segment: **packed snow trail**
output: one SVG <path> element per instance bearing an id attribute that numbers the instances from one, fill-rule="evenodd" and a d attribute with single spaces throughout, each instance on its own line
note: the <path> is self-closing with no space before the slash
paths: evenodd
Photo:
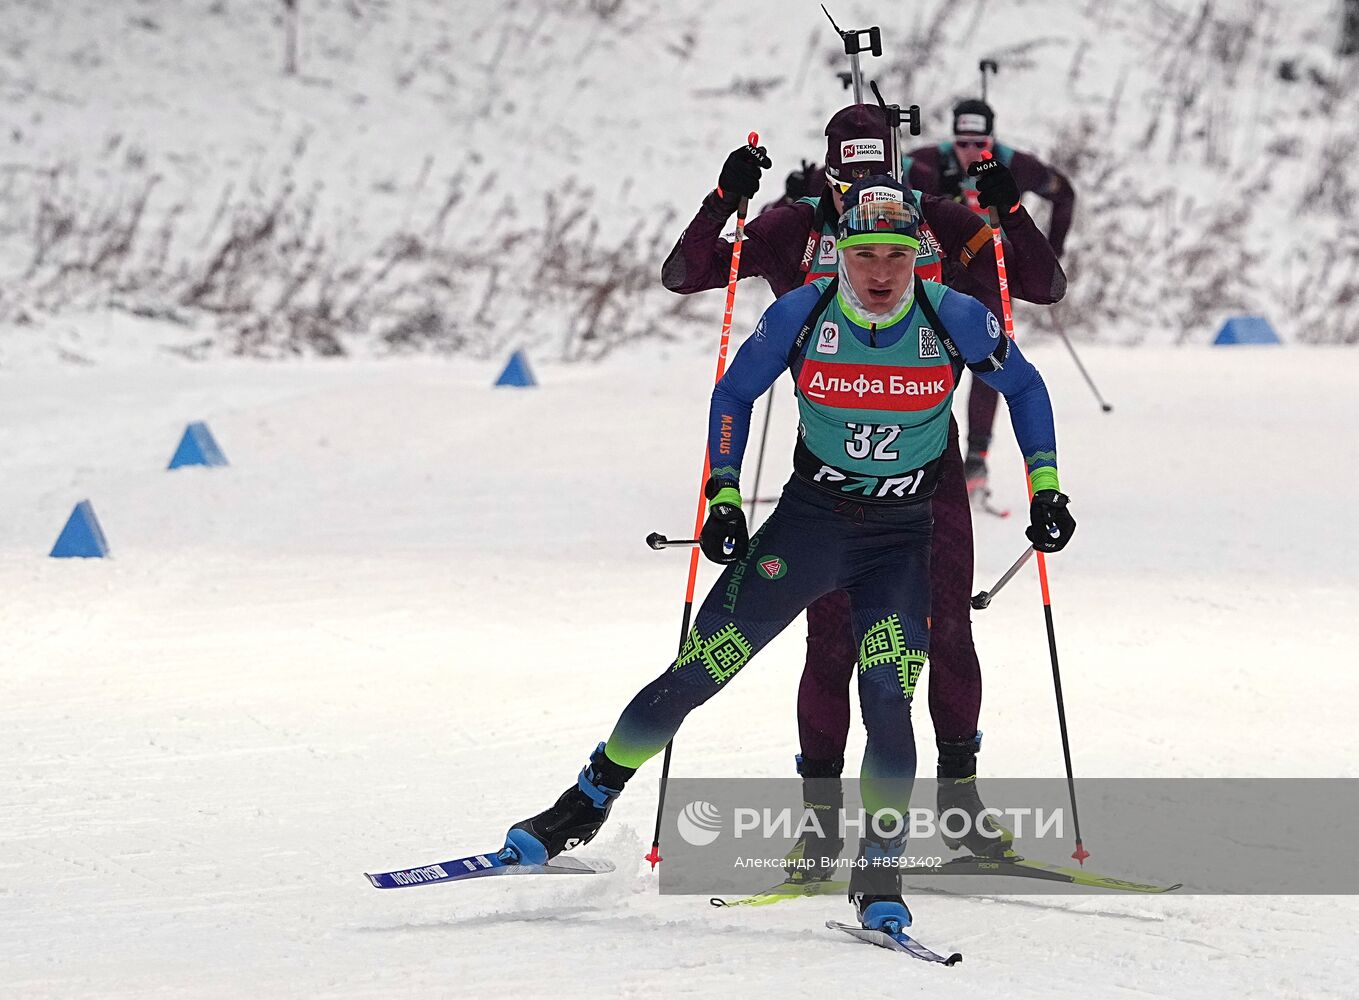
<path id="1" fill-rule="evenodd" d="M 1340 997 L 1352 994 L 1359 903 L 1348 897 L 975 898 L 908 893 L 920 938 L 964 951 L 967 962 L 945 971 L 859 944 L 822 926 L 853 913 L 838 896 L 719 911 L 704 897 L 657 897 L 645 862 L 658 768 L 643 769 L 587 852 L 620 870 L 588 879 L 491 879 L 379 893 L 361 876 L 498 845 L 509 823 L 543 807 L 569 782 L 632 692 L 673 654 L 685 555 L 648 550 L 645 534 L 688 529 L 711 378 L 710 351 L 699 345 L 574 369 L 539 366 L 540 389 L 491 390 L 495 367 L 436 362 L 195 366 L 133 363 L 0 371 L 5 457 L 0 503 L 0 771 L 8 775 L 0 836 L 0 994 L 8 997 L 483 996 L 513 992 L 559 996 L 837 995 L 864 975 L 939 997 Z M 1075 765 L 1078 776 L 1350 776 L 1359 750 L 1351 653 L 1359 641 L 1356 524 L 1343 505 L 1359 488 L 1349 355 L 1336 351 L 1188 349 L 1088 350 L 1116 413 L 1101 414 L 1058 344 L 1025 344 L 1054 390 L 1065 486 L 1081 509 L 1080 533 L 1051 568 Z M 1061 765 L 1037 584 L 1027 569 L 975 621 L 985 671 L 986 774 L 1060 775 Z M 693 715 L 676 740 L 677 775 L 791 777 L 803 628 L 795 623 L 725 697 Z M 87 562 L 45 558 L 73 502 L 89 496 L 104 525 L 114 558 Z M 995 580 L 1025 544 L 1017 522 L 978 517 L 978 588 Z M 232 464 L 227 469 L 163 471 L 186 422 L 206 419 Z M 793 407 L 776 406 L 765 477 L 779 483 L 789 470 Z M 1021 460 L 996 449 L 992 482 L 1000 502 L 1022 503 Z M 1081 814 L 1092 865 L 1118 870 L 1101 849 L 1101 816 Z"/>

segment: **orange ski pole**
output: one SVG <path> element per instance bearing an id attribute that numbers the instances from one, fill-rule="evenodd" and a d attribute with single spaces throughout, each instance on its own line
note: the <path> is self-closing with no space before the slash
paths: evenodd
<path id="1" fill-rule="evenodd" d="M 738 203 L 735 240 L 732 249 L 727 291 L 716 366 L 714 384 L 721 380 L 726 368 L 737 283 L 739 278 L 740 261 L 745 222 L 748 209 L 748 198 L 742 197 Z M 673 738 L 666 746 L 664 752 L 653 841 L 650 853 L 645 856 L 654 868 L 662 860 L 659 849 L 663 811 L 673 747 Z M 690 627 L 701 550 L 696 544 L 691 551 L 678 649 L 682 652 Z M 706 500 L 704 489 L 710 474 L 710 458 L 705 445 L 694 532 L 695 540 L 700 536 L 706 516 Z M 759 139 L 757 132 L 751 132 L 746 139 L 750 148 L 757 148 Z"/>
<path id="2" fill-rule="evenodd" d="M 1066 775 L 1072 809 L 1076 848 L 1072 855 L 1082 866 L 1089 853 L 1085 850 L 1080 832 L 1068 732 L 1057 652 L 1049 584 L 1044 554 L 1038 551 L 1036 559 L 1044 611 Z M 989 211 L 989 220 L 992 230 L 1005 335 L 1012 341 L 1015 337 L 1013 318 L 999 214 L 993 206 Z M 1031 501 L 1033 492 L 1028 480 L 1026 468 L 1026 483 Z M 983 154 L 984 159 L 990 159 L 989 151 Z"/>

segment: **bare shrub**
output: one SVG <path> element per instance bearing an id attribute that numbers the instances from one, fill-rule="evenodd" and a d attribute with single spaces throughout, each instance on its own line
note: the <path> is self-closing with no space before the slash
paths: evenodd
<path id="1" fill-rule="evenodd" d="M 655 275 L 673 237 L 674 215 L 659 213 L 615 232 L 600 223 L 591 192 L 570 186 L 547 196 L 540 213 L 508 200 L 493 215 L 506 223 L 491 243 L 468 242 L 456 215 L 465 198 L 463 175 L 454 175 L 428 218 L 404 223 L 373 246 L 353 245 L 339 220 L 325 217 L 319 187 L 298 187 L 291 167 L 280 172 L 270 189 L 251 182 L 225 184 L 206 219 L 190 226 L 184 203 L 168 203 L 151 212 L 161 178 L 129 169 L 121 186 L 85 182 L 69 164 L 36 173 L 21 185 L 10 174 L 3 190 L 9 203 L 27 197 L 29 251 L 20 271 L 1 283 L 0 318 L 16 319 L 32 310 L 48 312 L 107 307 L 192 325 L 206 319 L 216 328 L 215 351 L 238 356 L 343 355 L 355 349 L 499 355 L 511 344 L 531 343 L 542 353 L 571 359 L 596 358 L 637 339 L 669 336 L 691 316 L 687 302 L 660 289 Z"/>

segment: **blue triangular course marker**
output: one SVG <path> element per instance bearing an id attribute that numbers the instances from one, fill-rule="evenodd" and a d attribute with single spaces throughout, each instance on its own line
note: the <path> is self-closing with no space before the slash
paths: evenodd
<path id="1" fill-rule="evenodd" d="M 105 537 L 89 500 L 83 500 L 76 505 L 50 553 L 52 558 L 102 558 L 108 556 L 108 547 Z"/>
<path id="2" fill-rule="evenodd" d="M 1281 343 L 1281 339 L 1268 320 L 1260 316 L 1235 316 L 1225 321 L 1214 341 L 1214 345 L 1275 345 Z"/>
<path id="3" fill-rule="evenodd" d="M 188 424 L 167 469 L 171 470 L 186 466 L 227 466 L 228 462 L 206 424 L 200 421 Z"/>
<path id="4" fill-rule="evenodd" d="M 524 352 L 521 350 L 514 353 L 494 385 L 498 386 L 527 387 L 533 387 L 537 385 Z"/>

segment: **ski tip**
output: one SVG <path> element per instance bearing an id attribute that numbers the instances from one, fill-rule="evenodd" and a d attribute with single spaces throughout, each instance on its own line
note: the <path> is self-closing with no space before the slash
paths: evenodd
<path id="1" fill-rule="evenodd" d="M 374 874 L 364 872 L 364 876 L 374 888 L 383 888 L 378 878 L 373 875 Z"/>
<path id="2" fill-rule="evenodd" d="M 954 952 L 941 963 L 946 966 L 951 967 L 959 963 L 964 959 L 961 953 Z"/>
<path id="3" fill-rule="evenodd" d="M 728 903 L 723 899 L 719 897 L 711 897 L 709 902 L 712 906 L 721 908 L 722 907 L 727 907 Z"/>

